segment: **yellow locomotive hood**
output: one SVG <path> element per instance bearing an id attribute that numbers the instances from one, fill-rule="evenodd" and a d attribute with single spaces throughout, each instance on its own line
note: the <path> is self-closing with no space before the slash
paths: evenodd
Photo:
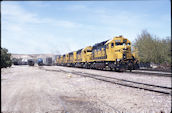
<path id="1" fill-rule="evenodd" d="M 117 36 L 112 39 L 108 40 L 105 44 L 106 45 L 113 41 L 118 42 L 123 42 L 123 41 L 125 38 L 121 35 L 119 36 Z"/>

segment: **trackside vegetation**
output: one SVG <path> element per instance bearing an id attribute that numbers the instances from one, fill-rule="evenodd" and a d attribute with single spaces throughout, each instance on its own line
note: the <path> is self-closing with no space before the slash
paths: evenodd
<path id="1" fill-rule="evenodd" d="M 149 33 L 148 31 L 144 30 L 136 37 L 135 42 L 133 44 L 134 48 L 138 49 L 137 50 L 139 61 L 145 63 L 149 62 L 150 63 L 161 64 L 165 64 L 165 66 L 171 66 L 171 37 L 161 38 L 158 37 Z M 1 48 L 1 68 L 11 67 L 12 63 L 11 57 L 11 53 L 8 52 L 8 49 L 4 48 Z"/>
<path id="2" fill-rule="evenodd" d="M 166 37 L 165 39 L 161 39 L 156 36 L 155 36 L 151 34 L 145 30 L 143 30 L 142 33 L 137 36 L 137 38 L 134 43 L 135 48 L 139 49 L 138 50 L 138 55 L 140 59 L 141 62 L 150 62 L 158 64 L 166 64 L 171 65 L 171 37 Z"/>
<path id="3" fill-rule="evenodd" d="M 7 52 L 9 51 L 5 48 L 1 48 L 1 68 L 11 67 L 12 63 L 11 58 L 10 60 L 11 54 Z"/>

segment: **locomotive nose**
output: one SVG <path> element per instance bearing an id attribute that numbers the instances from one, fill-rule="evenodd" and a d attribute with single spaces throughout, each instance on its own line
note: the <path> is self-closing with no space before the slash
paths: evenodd
<path id="1" fill-rule="evenodd" d="M 124 60 L 127 59 L 127 55 L 129 48 L 125 45 L 123 48 L 123 58 Z"/>
<path id="2" fill-rule="evenodd" d="M 126 53 L 123 54 L 123 59 L 126 59 Z"/>
<path id="3" fill-rule="evenodd" d="M 123 48 L 123 50 L 128 50 L 128 48 Z"/>
<path id="4" fill-rule="evenodd" d="M 128 47 L 125 45 L 123 48 L 123 50 L 128 50 Z"/>

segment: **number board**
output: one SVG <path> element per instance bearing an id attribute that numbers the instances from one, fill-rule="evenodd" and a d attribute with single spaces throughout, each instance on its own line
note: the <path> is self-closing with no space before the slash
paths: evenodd
<path id="1" fill-rule="evenodd" d="M 121 40 L 115 40 L 115 42 L 121 42 Z"/>

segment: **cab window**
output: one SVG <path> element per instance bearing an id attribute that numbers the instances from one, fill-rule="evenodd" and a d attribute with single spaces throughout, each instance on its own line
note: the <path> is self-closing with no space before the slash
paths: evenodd
<path id="1" fill-rule="evenodd" d="M 117 42 L 114 44 L 118 46 L 119 45 L 123 45 L 123 43 L 119 42 Z"/>
<path id="2" fill-rule="evenodd" d="M 114 46 L 114 43 L 111 43 L 111 48 L 115 47 Z"/>
<path id="3" fill-rule="evenodd" d="M 116 42 L 115 44 L 116 46 L 121 45 L 126 45 L 126 43 Z"/>

